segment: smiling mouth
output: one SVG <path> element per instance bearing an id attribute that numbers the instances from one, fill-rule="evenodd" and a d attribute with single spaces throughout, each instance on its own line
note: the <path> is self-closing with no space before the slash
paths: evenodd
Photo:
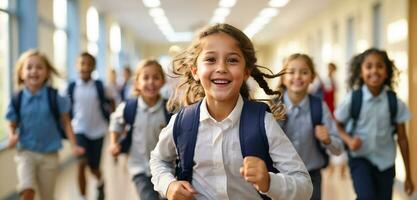
<path id="1" fill-rule="evenodd" d="M 211 81 L 215 84 L 228 84 L 232 81 L 221 79 L 215 79 Z"/>

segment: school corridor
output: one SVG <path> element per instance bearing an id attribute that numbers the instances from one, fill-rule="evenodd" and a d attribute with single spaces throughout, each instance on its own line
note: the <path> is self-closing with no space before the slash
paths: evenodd
<path id="1" fill-rule="evenodd" d="M 88 135 L 81 130 L 88 125 L 92 133 L 86 140 L 90 142 L 98 138 L 103 138 L 103 144 L 95 144 L 101 151 L 101 168 L 106 200 L 139 200 L 126 155 L 119 156 L 116 160 L 112 155 L 117 148 L 111 145 L 111 130 L 120 128 L 115 122 L 109 126 L 106 119 L 94 124 L 88 120 L 92 111 L 104 118 L 106 106 L 124 120 L 125 114 L 123 102 L 131 97 L 140 95 L 138 79 L 143 60 L 150 59 L 160 65 L 164 79 L 155 95 L 164 99 L 171 98 L 179 81 L 172 68 L 174 62 L 182 55 L 185 66 L 197 66 L 198 61 L 206 64 L 214 59 L 196 60 L 202 51 L 199 46 L 190 47 L 190 43 L 197 44 L 196 34 L 202 27 L 219 23 L 227 23 L 242 31 L 253 43 L 257 65 L 266 67 L 261 72 L 276 74 L 290 65 L 290 55 L 300 53 L 311 58 L 316 75 L 308 86 L 308 94 L 320 94 L 330 110 L 329 115 L 336 131 L 336 121 L 341 117 L 336 112 L 339 107 L 353 104 L 346 101 L 353 90 L 352 84 L 368 86 L 363 74 L 353 67 L 354 60 L 371 48 L 383 50 L 398 72 L 386 75 L 392 77 L 392 88 L 398 100 L 405 104 L 399 115 L 404 116 L 404 131 L 394 135 L 393 145 L 386 149 L 377 145 L 384 142 L 380 134 L 392 129 L 393 117 L 385 113 L 391 113 L 391 103 L 382 114 L 386 114 L 386 122 L 377 122 L 366 124 L 368 118 L 377 117 L 375 113 L 365 113 L 366 119 L 358 119 L 345 127 L 356 128 L 356 121 L 362 132 L 367 132 L 366 126 L 389 127 L 385 130 L 375 130 L 374 141 L 364 140 L 362 144 L 372 144 L 375 149 L 385 153 L 392 149 L 391 156 L 382 155 L 369 163 L 376 165 L 391 162 L 380 158 L 394 159 L 390 166 L 395 172 L 392 200 L 417 200 L 417 0 L 203 0 L 0 0 L 0 199 L 9 200 L 19 199 L 18 184 L 29 180 L 17 175 L 22 166 L 17 157 L 21 147 L 28 146 L 44 150 L 50 147 L 58 151 L 55 192 L 54 197 L 58 200 L 83 200 L 78 187 L 77 159 L 69 139 L 62 140 L 63 147 L 58 149 L 60 137 L 51 136 L 48 131 L 54 130 L 61 131 L 53 124 L 63 109 L 68 116 L 68 123 L 77 135 Z M 342 156 L 331 156 L 329 166 L 322 170 L 322 200 L 355 200 L 356 196 L 348 164 L 348 149 L 356 144 L 345 144 Z M 48 62 L 45 77 L 51 79 L 41 84 L 50 84 L 64 100 L 51 103 L 49 87 L 42 104 L 29 104 L 40 99 L 37 95 L 29 96 L 25 92 L 31 85 L 24 78 L 24 68 L 32 65 L 24 55 L 34 49 L 38 50 Z M 97 185 L 102 185 L 88 169 L 85 200 L 97 199 L 98 194 Z M 247 84 L 252 98 L 266 100 L 273 98 L 266 94 L 254 78 L 249 78 Z M 10 130 L 22 131 L 25 123 L 38 128 L 41 133 L 23 138 L 12 138 Z M 264 79 L 272 90 L 283 89 L 284 81 L 280 78 Z M 150 117 L 139 122 L 149 126 L 141 129 L 152 132 L 154 127 L 161 128 L 166 124 L 151 124 L 150 119 L 163 119 Z M 404 188 L 407 182 L 407 163 L 409 170 L 408 177 L 414 184 L 414 193 L 408 196 Z M 52 110 L 48 119 L 36 118 L 46 113 L 36 113 L 36 108 L 46 108 Z M 404 162 L 402 149 L 404 137 L 407 137 L 408 163 Z M 86 54 L 89 59 L 90 70 L 87 76 L 81 60 Z M 98 98 L 92 103 L 83 101 L 93 89 Z M 135 155 L 142 153 L 148 157 L 152 148 L 145 145 Z M 293 130 L 303 129 L 307 125 L 315 122 L 295 124 Z M 289 137 L 296 149 L 303 146 L 297 139 Z M 84 86 L 83 76 L 90 80 L 101 80 Z M 151 141 L 156 144 L 158 138 L 143 137 L 145 143 Z M 384 81 L 381 90 L 385 92 L 391 84 Z M 184 61 L 190 55 L 196 58 L 188 65 Z M 35 75 L 26 75 L 26 79 L 43 79 Z M 192 81 L 201 84 L 196 71 Z M 365 67 L 366 54 L 358 66 Z M 290 115 L 296 106 L 287 106 Z M 145 113 L 153 108 L 147 108 L 136 112 Z M 146 104 L 146 100 L 138 100 L 137 105 Z M 16 109 L 16 101 L 21 105 L 29 105 Z M 379 79 L 370 75 L 370 80 Z M 187 95 L 180 93 L 179 99 Z M 73 114 L 85 110 L 84 114 Z M 358 108 L 371 110 L 371 106 L 363 108 Z M 134 141 L 141 140 L 132 136 Z M 23 121 L 30 118 L 32 122 Z M 128 128 L 135 126 L 129 123 Z M 312 162 L 318 161 L 311 157 Z M 37 193 L 35 199 L 40 199 Z M 14 139 L 15 143 L 9 147 Z"/>

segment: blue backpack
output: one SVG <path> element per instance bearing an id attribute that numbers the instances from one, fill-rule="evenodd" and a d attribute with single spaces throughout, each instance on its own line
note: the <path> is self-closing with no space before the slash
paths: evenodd
<path id="1" fill-rule="evenodd" d="M 353 121 L 352 130 L 348 133 L 352 135 L 356 127 L 357 123 L 360 113 L 362 104 L 363 94 L 361 89 L 357 89 L 352 92 L 352 97 L 350 109 L 350 119 L 351 117 Z M 394 128 L 393 134 L 397 133 L 396 132 L 395 126 L 396 124 L 395 119 L 397 112 L 398 108 L 397 101 L 396 93 L 393 91 L 389 90 L 387 91 L 388 105 L 389 103 L 390 118 L 391 124 Z"/>
<path id="2" fill-rule="evenodd" d="M 60 134 L 62 138 L 66 139 L 67 137 L 60 121 L 60 115 L 58 107 L 57 96 L 58 96 L 58 92 L 57 90 L 53 88 L 48 86 L 47 89 L 48 102 L 50 110 L 55 120 L 55 123 Z M 23 90 L 20 90 L 20 91 L 13 95 L 11 103 L 13 108 L 16 113 L 17 117 L 17 124 L 21 123 L 20 118 L 20 114 L 22 98 Z"/>
<path id="3" fill-rule="evenodd" d="M 308 94 L 309 101 L 310 111 L 313 128 L 319 125 L 323 125 L 322 118 L 323 114 L 322 99 L 319 97 L 310 94 L 309 96 Z M 329 156 L 327 153 L 325 148 L 323 147 L 318 139 L 315 139 L 316 145 L 319 150 L 325 161 L 325 164 L 320 168 L 324 168 L 328 166 L 329 162 Z M 286 128 L 286 120 L 284 120 L 282 124 L 284 131 Z"/>
<path id="4" fill-rule="evenodd" d="M 240 119 L 239 136 L 240 144 L 243 158 L 247 156 L 255 156 L 261 159 L 265 162 L 269 172 L 280 173 L 277 169 L 273 167 L 273 162 L 269 153 L 269 146 L 264 123 L 265 112 L 270 110 L 266 104 L 247 100 L 244 100 L 244 103 Z M 199 124 L 200 110 L 201 101 L 198 102 L 183 109 L 177 114 L 173 129 L 173 136 L 175 144 L 177 148 L 178 159 L 176 163 L 177 164 L 175 172 L 176 179 L 187 181 L 191 183 L 192 179 L 192 174 L 194 162 L 194 155 Z M 260 194 L 263 199 L 271 199 L 264 195 Z"/>
<path id="5" fill-rule="evenodd" d="M 121 147 L 121 153 L 126 155 L 129 151 L 132 143 L 132 136 L 135 119 L 137 114 L 138 99 L 137 97 L 135 98 L 127 99 L 125 105 L 125 107 L 123 111 L 123 118 L 125 122 L 128 126 L 127 127 L 127 134 L 118 141 L 118 142 Z M 162 107 L 164 107 L 164 111 L 166 122 L 168 123 L 172 115 L 172 114 L 168 112 L 165 106 Z M 166 105 L 167 101 L 165 99 L 163 105 Z"/>
<path id="6" fill-rule="evenodd" d="M 99 80 L 94 80 L 95 85 L 100 104 L 100 108 L 102 115 L 107 122 L 109 122 L 111 112 L 111 100 L 106 97 L 105 92 L 105 88 L 103 82 Z M 74 92 L 76 85 L 76 81 L 75 83 L 74 81 L 70 83 L 68 87 L 68 94 L 70 98 L 72 105 L 74 105 Z M 71 107 L 71 111 L 70 114 L 72 118 L 73 116 L 73 110 Z"/>

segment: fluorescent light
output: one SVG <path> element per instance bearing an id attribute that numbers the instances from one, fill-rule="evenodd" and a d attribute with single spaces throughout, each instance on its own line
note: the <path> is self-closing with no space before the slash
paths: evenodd
<path id="1" fill-rule="evenodd" d="M 219 7 L 230 8 L 234 6 L 236 2 L 236 0 L 220 0 L 219 5 Z"/>
<path id="2" fill-rule="evenodd" d="M 150 16 L 154 17 L 155 18 L 165 16 L 164 10 L 160 8 L 151 8 L 149 11 Z"/>
<path id="3" fill-rule="evenodd" d="M 277 15 L 278 13 L 278 9 L 274 8 L 264 8 L 260 13 L 259 15 L 263 17 L 273 17 Z"/>
<path id="4" fill-rule="evenodd" d="M 270 0 L 269 2 L 269 6 L 274 7 L 283 7 L 290 1 L 288 0 Z"/>
<path id="5" fill-rule="evenodd" d="M 158 0 L 143 0 L 144 5 L 149 8 L 153 8 L 161 6 L 160 5 L 160 1 Z"/>
<path id="6" fill-rule="evenodd" d="M 217 8 L 214 13 L 215 16 L 224 17 L 228 16 L 230 12 L 230 9 L 226 8 Z"/>

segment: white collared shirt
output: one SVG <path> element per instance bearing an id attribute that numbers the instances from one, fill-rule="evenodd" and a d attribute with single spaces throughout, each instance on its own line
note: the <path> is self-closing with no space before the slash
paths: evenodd
<path id="1" fill-rule="evenodd" d="M 84 134 L 87 138 L 92 139 L 97 139 L 103 137 L 107 133 L 108 129 L 108 124 L 102 114 L 100 107 L 100 102 L 94 80 L 90 80 L 87 82 L 85 82 L 78 78 L 74 90 L 73 115 L 72 124 L 75 134 Z M 105 90 L 105 94 L 109 97 L 113 97 L 106 87 Z"/>
<path id="2" fill-rule="evenodd" d="M 134 176 L 138 174 L 143 174 L 150 176 L 149 164 L 150 152 L 156 147 L 161 130 L 166 124 L 164 105 L 162 98 L 161 97 L 154 106 L 150 107 L 144 102 L 143 98 L 139 97 L 135 120 L 133 126 L 132 139 L 132 143 L 129 154 L 128 169 L 131 176 Z M 126 105 L 124 102 L 118 106 L 116 110 L 111 116 L 110 126 L 109 128 L 111 132 L 123 133 L 125 129 L 126 124 L 123 117 L 123 113 Z"/>
<path id="3" fill-rule="evenodd" d="M 196 199 L 261 199 L 255 188 L 250 183 L 246 182 L 240 174 L 238 169 L 244 164 L 240 147 L 239 134 L 239 129 L 240 117 L 243 105 L 243 98 L 240 96 L 235 107 L 228 117 L 219 123 L 211 117 L 207 109 L 206 102 L 204 98 L 200 108 L 200 122 L 195 149 L 192 185 L 197 192 Z M 312 186 L 310 178 L 306 169 L 298 154 L 273 117 L 270 113 L 266 113 L 265 118 L 265 128 L 268 139 L 270 153 L 274 167 L 281 172 L 277 174 L 270 173 L 270 189 L 266 194 L 273 199 L 309 199 L 312 192 Z M 176 180 L 174 176 L 174 167 L 173 162 L 177 157 L 176 148 L 173 139 L 172 131 L 176 115 L 174 115 L 167 127 L 162 130 L 158 143 L 151 155 L 150 166 L 153 177 L 152 178 L 155 188 L 161 195 L 165 196 L 170 183 Z"/>

